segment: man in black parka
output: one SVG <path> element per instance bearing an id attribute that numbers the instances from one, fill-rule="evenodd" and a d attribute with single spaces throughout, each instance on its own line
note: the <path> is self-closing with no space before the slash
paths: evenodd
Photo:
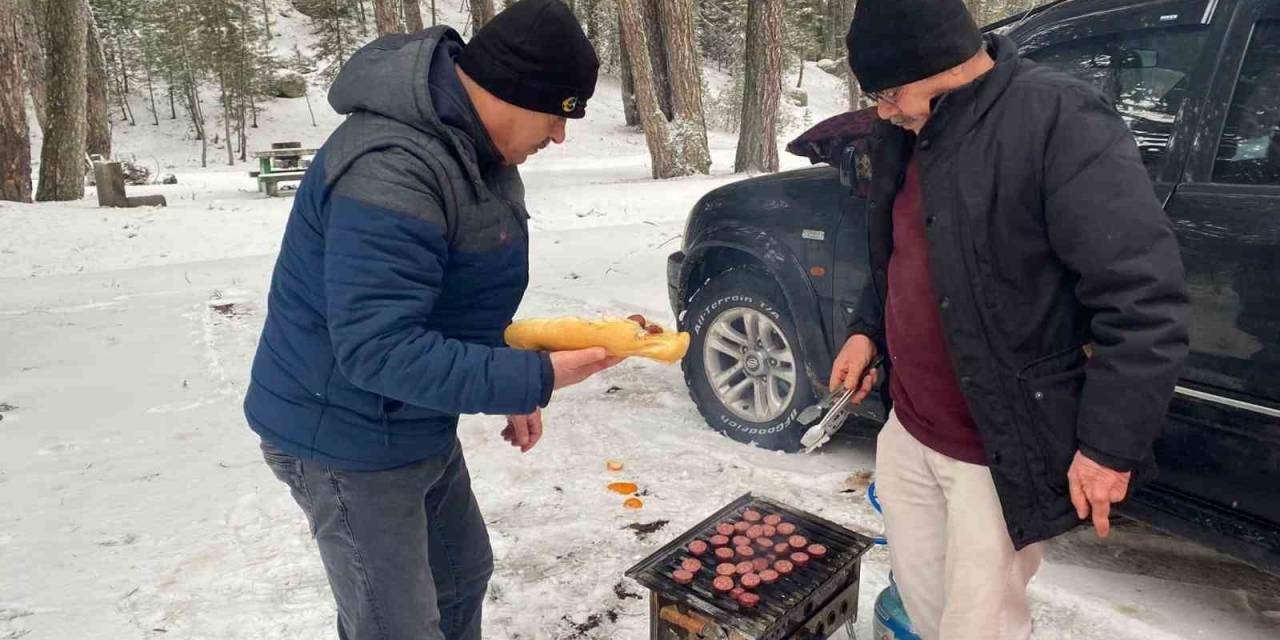
<path id="1" fill-rule="evenodd" d="M 916 631 L 925 638 L 1028 638 L 1032 628 L 1025 588 L 1040 564 L 1040 543 L 1091 518 L 1099 536 L 1108 534 L 1110 509 L 1153 473 L 1152 449 L 1188 351 L 1190 305 L 1177 243 L 1142 163 L 1135 141 L 1115 109 L 1090 85 L 1020 58 L 1016 44 L 1002 35 L 982 35 L 961 0 L 860 0 L 847 39 L 851 66 L 863 90 L 876 100 L 880 120 L 872 134 L 872 184 L 867 206 L 872 279 L 848 340 L 834 364 L 831 387 L 860 385 L 859 400 L 876 384 L 876 374 L 862 375 L 876 358 L 885 355 L 893 410 L 878 442 L 877 474 L 894 574 Z"/>

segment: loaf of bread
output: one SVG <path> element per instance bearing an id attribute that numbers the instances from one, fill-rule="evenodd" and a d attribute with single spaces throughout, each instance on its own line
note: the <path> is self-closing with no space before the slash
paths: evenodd
<path id="1" fill-rule="evenodd" d="M 647 322 L 640 315 L 627 318 L 610 318 L 590 319 L 576 318 L 526 319 L 514 321 L 506 330 L 504 336 L 508 345 L 516 349 L 554 351 L 577 350 L 602 346 L 613 356 L 639 356 L 666 363 L 677 363 L 689 349 L 690 337 L 687 333 L 668 333 L 658 326 Z"/>

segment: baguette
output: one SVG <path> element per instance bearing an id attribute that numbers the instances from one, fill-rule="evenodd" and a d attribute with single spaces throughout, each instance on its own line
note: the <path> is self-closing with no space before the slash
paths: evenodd
<path id="1" fill-rule="evenodd" d="M 633 319 L 615 318 L 586 319 L 580 318 L 525 319 L 513 322 L 505 331 L 504 338 L 510 347 L 526 350 L 563 351 L 602 347 L 613 357 L 639 356 L 666 363 L 677 363 L 689 349 L 690 337 L 688 333 L 667 333 L 657 326 L 643 321 L 642 317 L 633 315 Z"/>

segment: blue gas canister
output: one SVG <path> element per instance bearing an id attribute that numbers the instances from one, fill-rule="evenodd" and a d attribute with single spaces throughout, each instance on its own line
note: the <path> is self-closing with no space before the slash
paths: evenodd
<path id="1" fill-rule="evenodd" d="M 888 586 L 875 599 L 873 627 L 874 640 L 920 640 L 913 630 L 896 586 L 892 572 L 890 572 Z M 874 482 L 868 487 L 867 498 L 877 513 L 883 513 L 877 496 Z M 878 544 L 886 544 L 887 540 L 882 537 L 875 540 Z"/>
<path id="2" fill-rule="evenodd" d="M 913 630 L 900 597 L 891 572 L 889 585 L 880 593 L 875 602 L 874 608 L 873 635 L 874 640 L 920 640 Z"/>

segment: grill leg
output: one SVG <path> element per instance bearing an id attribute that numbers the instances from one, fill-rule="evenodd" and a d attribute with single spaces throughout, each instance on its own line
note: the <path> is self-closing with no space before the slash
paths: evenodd
<path id="1" fill-rule="evenodd" d="M 662 640 L 660 633 L 663 624 L 660 618 L 660 611 L 661 605 L 658 593 L 654 591 L 650 590 L 650 640 Z"/>

